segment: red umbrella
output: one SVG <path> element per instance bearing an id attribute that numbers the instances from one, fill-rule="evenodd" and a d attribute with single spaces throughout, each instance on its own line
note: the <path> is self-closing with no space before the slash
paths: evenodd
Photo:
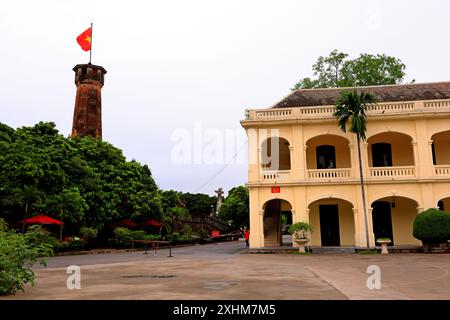
<path id="1" fill-rule="evenodd" d="M 134 228 L 138 226 L 138 225 L 131 220 L 129 219 L 123 219 L 119 221 L 110 225 L 110 227 L 115 227 L 122 226 L 130 228 Z"/>
<path id="2" fill-rule="evenodd" d="M 50 224 L 57 225 L 62 225 L 63 223 L 62 221 L 55 219 L 45 215 L 39 215 L 23 220 L 22 221 L 23 223 L 28 224 L 35 224 L 52 225 Z"/>
<path id="3" fill-rule="evenodd" d="M 146 221 L 139 225 L 142 226 L 150 226 L 161 227 L 161 223 L 159 221 L 152 219 Z"/>

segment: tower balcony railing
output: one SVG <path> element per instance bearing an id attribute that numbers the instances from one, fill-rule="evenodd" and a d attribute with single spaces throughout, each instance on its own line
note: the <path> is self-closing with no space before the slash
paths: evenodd
<path id="1" fill-rule="evenodd" d="M 267 121 L 297 119 L 320 119 L 333 118 L 333 114 L 336 106 L 330 105 L 328 106 L 321 106 L 285 108 L 259 109 L 253 109 L 248 111 L 248 115 L 246 120 L 258 120 Z M 367 116 L 372 116 L 394 114 L 400 114 L 436 112 L 446 112 L 450 111 L 450 100 L 431 100 L 429 101 L 406 102 L 384 103 L 378 103 L 368 108 Z"/>
<path id="2" fill-rule="evenodd" d="M 339 168 L 335 169 L 308 169 L 307 172 L 307 176 L 309 180 L 320 181 L 344 180 L 350 179 L 351 177 L 351 168 Z"/>
<path id="3" fill-rule="evenodd" d="M 436 165 L 434 167 L 436 177 L 437 176 L 450 176 L 450 165 Z"/>
<path id="4" fill-rule="evenodd" d="M 369 167 L 369 177 L 372 178 L 376 179 L 397 178 L 412 178 L 416 176 L 416 171 L 415 166 L 395 166 L 391 167 Z"/>
<path id="5" fill-rule="evenodd" d="M 261 173 L 261 177 L 263 181 L 268 181 L 289 180 L 290 178 L 290 170 L 262 170 Z"/>

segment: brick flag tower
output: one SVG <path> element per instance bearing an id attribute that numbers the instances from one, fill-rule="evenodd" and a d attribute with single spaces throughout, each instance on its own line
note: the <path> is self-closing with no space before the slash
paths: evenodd
<path id="1" fill-rule="evenodd" d="M 72 69 L 75 73 L 75 83 L 77 87 L 72 130 L 72 137 L 81 136 L 79 137 L 90 136 L 97 138 L 102 138 L 101 97 L 101 90 L 104 84 L 104 76 L 107 71 L 101 66 L 90 64 L 79 64 Z"/>

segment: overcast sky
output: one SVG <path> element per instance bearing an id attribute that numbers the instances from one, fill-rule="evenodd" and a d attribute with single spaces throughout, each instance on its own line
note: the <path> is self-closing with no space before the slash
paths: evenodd
<path id="1" fill-rule="evenodd" d="M 40 121 L 53 121 L 64 136 L 71 132 L 75 93 L 73 65 L 88 62 L 89 54 L 81 50 L 75 39 L 94 20 L 93 63 L 104 66 L 108 72 L 102 93 L 103 123 L 103 139 L 124 150 L 126 157 L 149 165 L 160 188 L 212 194 L 215 188 L 222 187 L 226 190 L 246 182 L 247 168 L 245 161 L 245 132 L 239 125 L 246 108 L 266 108 L 283 98 L 300 77 L 312 76 L 311 67 L 319 55 L 326 55 L 335 48 L 355 57 L 361 53 L 383 53 L 400 58 L 407 66 L 407 81 L 428 82 L 450 80 L 450 43 L 448 33 L 450 29 L 450 3 L 444 0 L 400 1 L 287 1 L 241 0 L 81 1 L 4 1 L 0 10 L 0 76 L 0 121 L 14 127 L 34 124 Z M 191 161 L 174 161 L 173 152 L 188 133 L 194 138 L 192 145 L 202 156 Z M 222 160 L 205 156 L 212 143 L 220 141 L 225 145 Z"/>

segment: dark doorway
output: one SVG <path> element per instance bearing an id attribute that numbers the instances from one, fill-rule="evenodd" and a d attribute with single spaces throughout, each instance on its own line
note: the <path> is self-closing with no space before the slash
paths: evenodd
<path id="1" fill-rule="evenodd" d="M 372 212 L 373 230 L 375 238 L 375 241 L 380 238 L 388 238 L 392 240 L 391 245 L 395 244 L 394 243 L 392 227 L 391 208 L 391 203 L 384 201 L 375 201 L 372 206 L 373 210 Z"/>
<path id="2" fill-rule="evenodd" d="M 321 238 L 321 242 L 322 246 L 340 246 L 339 221 L 338 209 L 338 205 L 319 205 L 320 223 Z"/>
<path id="3" fill-rule="evenodd" d="M 335 147 L 331 145 L 324 145 L 320 146 L 317 146 L 316 149 L 317 169 L 329 169 L 336 168 L 336 166 Z"/>
<path id="4" fill-rule="evenodd" d="M 387 167 L 392 166 L 392 153 L 391 144 L 387 143 L 377 143 L 372 145 L 372 155 L 373 167 Z"/>
<path id="5" fill-rule="evenodd" d="M 444 203 L 441 199 L 438 203 L 438 206 L 439 210 L 444 211 L 445 211 Z"/>

